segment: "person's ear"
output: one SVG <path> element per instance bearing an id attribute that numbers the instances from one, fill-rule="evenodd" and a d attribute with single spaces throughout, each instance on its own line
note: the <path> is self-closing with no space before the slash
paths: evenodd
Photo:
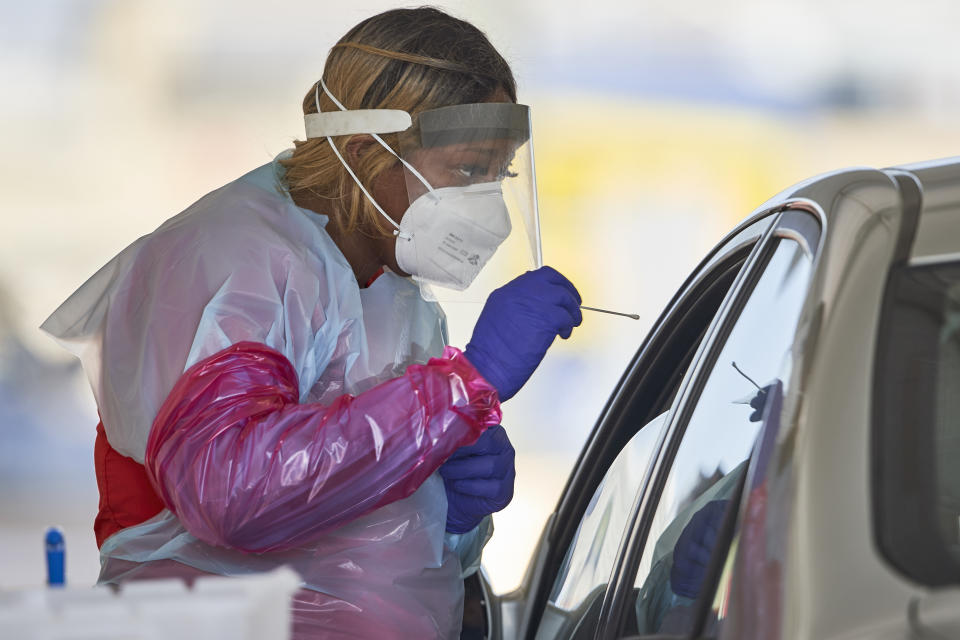
<path id="1" fill-rule="evenodd" d="M 372 136 L 365 134 L 361 134 L 352 136 L 345 147 L 345 158 L 351 166 L 355 166 L 375 142 Z"/>

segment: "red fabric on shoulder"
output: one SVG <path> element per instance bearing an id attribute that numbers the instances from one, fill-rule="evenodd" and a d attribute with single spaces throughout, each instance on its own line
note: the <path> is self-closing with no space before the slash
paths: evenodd
<path id="1" fill-rule="evenodd" d="M 369 288 L 380 276 L 384 274 L 385 270 L 384 267 L 380 267 L 376 273 L 368 280 L 364 286 L 364 288 Z"/>
<path id="2" fill-rule="evenodd" d="M 144 466 L 130 458 L 122 455 L 109 445 L 102 422 L 97 425 L 97 434 L 94 451 L 96 476 L 100 496 L 98 513 L 94 523 L 94 530 L 98 547 L 111 535 L 124 528 L 144 522 L 159 513 L 165 507 L 150 483 Z"/>

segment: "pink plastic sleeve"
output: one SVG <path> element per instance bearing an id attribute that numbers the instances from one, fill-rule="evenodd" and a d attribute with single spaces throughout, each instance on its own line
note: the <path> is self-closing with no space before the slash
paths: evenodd
<path id="1" fill-rule="evenodd" d="M 446 347 L 442 357 L 409 367 L 405 374 L 355 396 L 343 395 L 330 405 L 298 404 L 298 384 L 295 371 L 283 355 L 261 344 L 242 341 L 194 365 L 180 378 L 162 406 L 152 426 L 147 446 L 145 465 L 150 479 L 168 508 L 172 510 L 191 534 L 208 543 L 257 553 L 294 547 L 314 540 L 318 534 L 413 493 L 456 448 L 475 442 L 484 429 L 501 422 L 498 395 L 456 348 Z"/>

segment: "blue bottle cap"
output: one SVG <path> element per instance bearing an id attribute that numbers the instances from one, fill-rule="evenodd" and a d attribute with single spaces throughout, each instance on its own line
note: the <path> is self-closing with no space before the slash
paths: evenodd
<path id="1" fill-rule="evenodd" d="M 49 586 L 63 586 L 65 583 L 65 540 L 62 531 L 58 528 L 52 527 L 46 531 L 45 540 L 45 547 L 47 567 L 47 582 Z"/>

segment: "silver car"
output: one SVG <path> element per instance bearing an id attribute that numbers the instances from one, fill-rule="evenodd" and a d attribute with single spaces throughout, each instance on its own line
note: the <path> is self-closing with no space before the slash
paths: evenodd
<path id="1" fill-rule="evenodd" d="M 777 640 L 960 638 L 960 158 L 884 170 L 848 169 L 808 180 L 769 200 L 718 244 L 683 285 L 646 338 L 605 407 L 544 530 L 520 589 L 494 596 L 482 573 L 468 581 L 463 637 L 551 639 L 694 638 Z"/>

